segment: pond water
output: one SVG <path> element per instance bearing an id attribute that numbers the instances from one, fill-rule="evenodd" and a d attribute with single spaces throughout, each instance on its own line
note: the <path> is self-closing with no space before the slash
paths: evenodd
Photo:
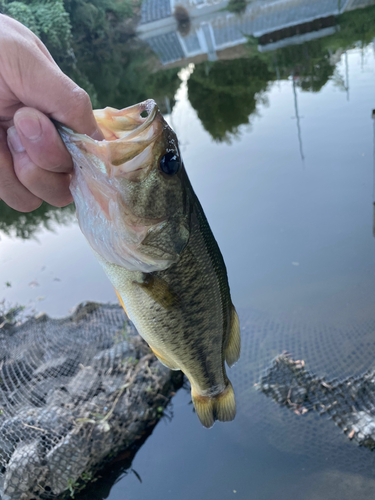
<path id="1" fill-rule="evenodd" d="M 233 302 L 239 311 L 243 343 L 242 359 L 228 373 L 237 395 L 238 413 L 234 422 L 203 429 L 193 411 L 188 390 L 183 389 L 173 398 L 172 419 L 163 418 L 137 454 L 130 468 L 107 469 L 98 482 L 78 499 L 229 499 L 280 500 L 297 496 L 307 499 L 366 499 L 375 494 L 375 455 L 365 447 L 359 447 L 330 420 L 311 411 L 302 416 L 278 405 L 253 387 L 266 367 L 284 350 L 305 361 L 305 367 L 328 380 L 356 375 L 375 368 L 375 294 L 374 175 L 375 41 L 375 7 L 355 9 L 361 2 L 320 2 L 275 2 L 283 7 L 284 21 L 272 25 L 271 11 L 249 14 L 251 3 L 242 16 L 211 7 L 185 37 L 160 25 L 141 26 L 140 35 L 157 52 L 164 66 L 158 71 L 178 76 L 176 90 L 159 98 L 167 119 L 179 138 L 186 168 L 226 261 Z M 64 316 L 81 300 L 116 301 L 115 293 L 84 240 L 69 208 L 62 211 L 47 210 L 32 219 L 12 213 L 3 206 L 0 210 L 0 301 L 4 298 L 4 308 L 17 303 L 27 305 L 27 310 L 44 311 L 53 316 Z M 229 40 L 223 49 L 208 43 L 236 27 L 240 23 L 242 40 Z M 180 42 L 182 54 L 171 54 L 162 50 L 173 35 Z M 246 32 L 249 20 L 259 23 Z M 314 4 L 315 14 L 303 10 Z"/>

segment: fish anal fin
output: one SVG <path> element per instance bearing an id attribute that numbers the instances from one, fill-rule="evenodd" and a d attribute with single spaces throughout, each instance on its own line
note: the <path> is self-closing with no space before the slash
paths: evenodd
<path id="1" fill-rule="evenodd" d="M 121 306 L 122 306 L 128 318 L 129 318 L 129 315 L 127 311 L 122 298 L 118 291 L 115 288 L 115 292 L 117 296 Z"/>
<path id="2" fill-rule="evenodd" d="M 225 359 L 229 367 L 231 367 L 239 359 L 240 355 L 241 344 L 240 331 L 239 319 L 236 311 L 233 305 L 232 307 L 231 322 L 231 326 L 227 344 L 225 348 Z"/>
<path id="3" fill-rule="evenodd" d="M 200 421 L 205 428 L 211 428 L 216 420 L 223 421 L 231 421 L 235 418 L 236 412 L 236 405 L 234 393 L 231 383 L 228 380 L 226 388 L 219 394 L 213 397 L 199 395 L 193 387 L 191 393 L 194 406 Z"/>
<path id="4" fill-rule="evenodd" d="M 179 370 L 180 368 L 172 361 L 163 354 L 162 354 L 152 347 L 150 345 L 150 347 L 152 351 L 162 364 L 164 365 L 168 368 L 172 370 Z"/>

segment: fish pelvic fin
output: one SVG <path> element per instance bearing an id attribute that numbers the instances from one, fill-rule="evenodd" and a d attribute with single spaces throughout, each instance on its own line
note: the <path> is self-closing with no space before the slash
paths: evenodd
<path id="1" fill-rule="evenodd" d="M 207 396 L 202 396 L 197 393 L 193 387 L 191 393 L 194 406 L 199 419 L 203 426 L 207 428 L 212 427 L 215 421 L 231 421 L 235 418 L 236 412 L 236 406 L 235 397 L 232 385 L 228 379 L 226 388 L 219 394 L 213 397 Z"/>
<path id="2" fill-rule="evenodd" d="M 127 311 L 122 298 L 118 291 L 115 288 L 115 292 L 121 305 L 123 308 L 128 318 L 129 318 L 129 315 Z"/>
<path id="3" fill-rule="evenodd" d="M 158 351 L 150 346 L 151 349 L 154 354 L 159 360 L 163 365 L 172 370 L 180 370 L 180 368 L 171 360 L 166 355 L 162 354 Z"/>
<path id="4" fill-rule="evenodd" d="M 235 362 L 237 362 L 240 356 L 241 343 L 239 319 L 236 311 L 233 305 L 232 307 L 231 322 L 231 327 L 230 331 L 227 345 L 224 353 L 226 362 L 230 368 Z"/>

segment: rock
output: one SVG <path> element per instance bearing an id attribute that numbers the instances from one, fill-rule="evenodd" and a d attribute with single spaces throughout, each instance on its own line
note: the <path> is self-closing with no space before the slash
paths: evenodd
<path id="1" fill-rule="evenodd" d="M 38 449 L 39 445 L 38 440 L 35 440 L 28 444 L 20 444 L 13 453 L 10 460 L 7 465 L 3 488 L 5 495 L 9 495 L 14 500 L 19 499 L 23 493 L 30 491 L 34 485 L 38 476 L 38 469 L 41 469 L 41 462 Z"/>
<path id="2" fill-rule="evenodd" d="M 91 396 L 91 392 L 95 391 L 98 385 L 98 379 L 99 377 L 94 368 L 90 366 L 86 367 L 82 367 L 75 377 L 71 379 L 69 383 L 66 387 L 69 394 L 73 397 L 83 400 Z"/>
<path id="3" fill-rule="evenodd" d="M 78 307 L 73 315 L 64 319 L 54 320 L 45 315 L 37 319 L 33 318 L 20 326 L 11 325 L 4 339 L 4 361 L 0 360 L 0 406 L 4 409 L 0 419 L 0 500 L 15 500 L 50 499 L 75 491 L 112 457 L 121 452 L 137 449 L 134 444 L 160 419 L 160 408 L 167 405 L 172 393 L 182 384 L 182 372 L 173 372 L 159 363 L 118 306 L 87 303 Z"/>
<path id="4" fill-rule="evenodd" d="M 54 494 L 58 495 L 62 493 L 70 487 L 74 485 L 84 471 L 90 459 L 89 450 L 89 441 L 83 439 L 73 432 L 68 435 L 46 455 L 46 462 L 49 472 L 49 476 L 47 480 Z"/>
<path id="5" fill-rule="evenodd" d="M 33 375 L 43 377 L 58 377 L 65 373 L 71 373 L 74 366 L 78 367 L 78 357 L 71 358 L 64 356 L 59 356 L 61 357 L 53 358 L 48 360 L 42 364 L 34 371 Z"/>

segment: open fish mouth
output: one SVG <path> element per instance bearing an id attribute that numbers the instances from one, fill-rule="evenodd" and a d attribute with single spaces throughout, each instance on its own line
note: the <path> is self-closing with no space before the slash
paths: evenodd
<path id="1" fill-rule="evenodd" d="M 78 134 L 62 125 L 58 126 L 61 135 L 72 156 L 79 151 L 85 158 L 89 158 L 92 166 L 110 178 L 122 177 L 135 182 L 139 181 L 146 177 L 152 167 L 154 154 L 154 145 L 158 142 L 164 143 L 162 136 L 165 124 L 164 120 L 154 100 L 149 99 L 143 102 L 121 110 L 109 107 L 102 109 L 94 110 L 94 116 L 104 136 L 104 141 L 97 141 L 84 134 Z M 84 171 L 86 161 L 83 161 L 81 167 Z"/>
<path id="2" fill-rule="evenodd" d="M 122 110 L 118 110 L 109 107 L 98 110 L 94 110 L 94 116 L 103 134 L 106 141 L 113 141 L 124 138 L 131 140 L 133 135 L 143 134 L 151 125 L 158 114 L 161 116 L 156 103 L 152 98 Z"/>

